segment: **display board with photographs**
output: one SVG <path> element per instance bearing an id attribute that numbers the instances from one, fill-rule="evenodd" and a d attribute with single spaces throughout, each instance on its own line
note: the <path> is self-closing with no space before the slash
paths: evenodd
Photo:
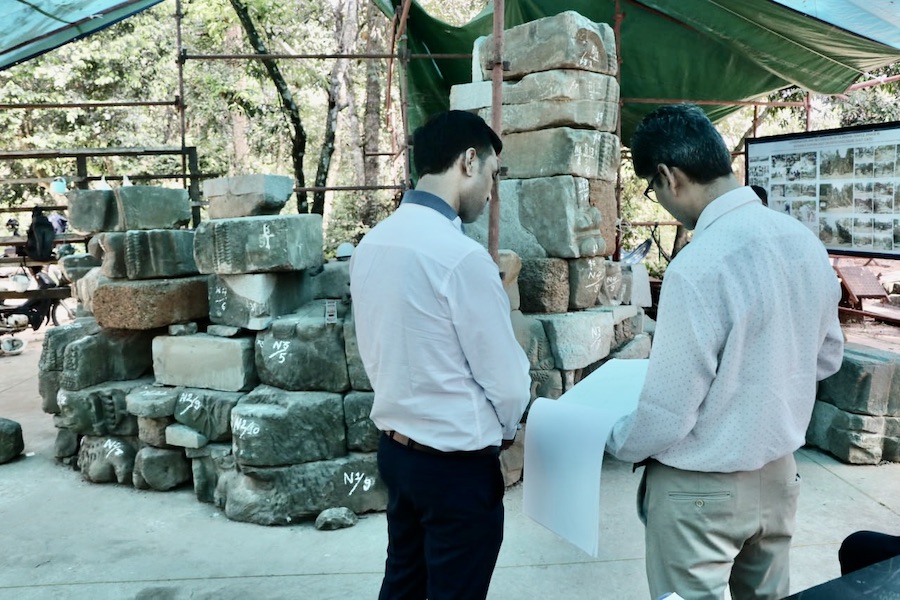
<path id="1" fill-rule="evenodd" d="M 876 125 L 749 139 L 746 153 L 748 185 L 760 185 L 768 191 L 768 207 L 792 216 L 811 229 L 832 253 L 897 258 L 900 254 L 900 122 Z"/>

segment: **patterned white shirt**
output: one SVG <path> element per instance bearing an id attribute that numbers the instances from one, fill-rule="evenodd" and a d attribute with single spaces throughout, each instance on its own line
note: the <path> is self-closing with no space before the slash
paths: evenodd
<path id="1" fill-rule="evenodd" d="M 502 439 L 512 439 L 530 396 L 529 363 L 512 330 L 509 300 L 503 289 L 497 266 L 483 247 L 462 233 L 459 218 L 443 200 L 431 194 L 414 190 L 407 193 L 400 207 L 365 236 L 351 256 L 350 271 L 354 318 L 360 354 L 376 395 L 370 417 L 379 429 L 397 431 L 418 442 L 444 451 L 471 450 L 500 445 Z"/>
<path id="2" fill-rule="evenodd" d="M 749 186 L 721 195 L 702 211 L 691 243 L 670 264 L 665 275 L 659 307 L 657 326 L 647 374 L 637 410 L 616 423 L 606 448 L 621 460 L 636 462 L 651 457 L 678 469 L 710 472 L 752 471 L 801 447 L 815 401 L 817 381 L 838 371 L 843 357 L 843 337 L 838 318 L 840 286 L 824 248 L 812 232 L 795 219 L 764 207 Z"/>

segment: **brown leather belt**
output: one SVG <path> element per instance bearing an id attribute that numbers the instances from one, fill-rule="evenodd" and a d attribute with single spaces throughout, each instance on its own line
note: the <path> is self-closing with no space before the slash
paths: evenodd
<path id="1" fill-rule="evenodd" d="M 429 454 L 444 456 L 482 456 L 499 455 L 500 446 L 489 446 L 483 449 L 468 451 L 442 451 L 432 447 L 419 443 L 404 435 L 398 432 L 389 430 L 382 432 L 391 440 L 401 445 L 417 451 Z"/>

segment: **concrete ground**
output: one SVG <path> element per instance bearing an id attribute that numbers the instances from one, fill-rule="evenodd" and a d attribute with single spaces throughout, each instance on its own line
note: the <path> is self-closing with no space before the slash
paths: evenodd
<path id="1" fill-rule="evenodd" d="M 25 439 L 25 455 L 0 467 L 0 600 L 91 599 L 269 599 L 340 600 L 377 597 L 386 546 L 384 514 L 365 515 L 354 528 L 322 533 L 307 522 L 288 527 L 266 527 L 229 521 L 216 507 L 198 502 L 190 488 L 164 493 L 83 482 L 79 473 L 56 463 L 52 455 L 55 433 L 51 417 L 41 412 L 36 375 L 44 329 L 21 335 L 30 342 L 21 356 L 0 356 L 0 416 L 21 422 Z M 591 558 L 523 515 L 521 484 L 508 490 L 506 534 L 489 596 L 492 600 L 544 599 L 638 599 L 650 597 L 644 577 L 642 526 L 635 515 L 634 500 L 639 474 L 632 474 L 630 465 L 607 458 L 603 477 L 600 557 Z M 792 557 L 792 594 L 839 576 L 837 551 L 843 537 L 861 528 L 900 533 L 900 464 L 849 467 L 814 449 L 802 449 L 797 456 L 803 483 Z M 899 351 L 894 330 L 874 325 L 857 327 L 849 339 Z"/>

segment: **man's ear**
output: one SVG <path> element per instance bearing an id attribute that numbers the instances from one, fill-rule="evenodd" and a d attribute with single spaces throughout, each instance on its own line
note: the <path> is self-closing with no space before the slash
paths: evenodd
<path id="1" fill-rule="evenodd" d="M 477 170 L 475 164 L 478 159 L 477 153 L 474 148 L 468 148 L 463 155 L 463 161 L 462 163 L 463 173 L 468 176 L 474 176 Z"/>
<path id="2" fill-rule="evenodd" d="M 665 180 L 667 186 L 672 194 L 677 194 L 683 183 L 683 179 L 684 173 L 676 167 L 670 167 L 662 163 L 660 163 L 657 167 L 660 178 Z"/>

